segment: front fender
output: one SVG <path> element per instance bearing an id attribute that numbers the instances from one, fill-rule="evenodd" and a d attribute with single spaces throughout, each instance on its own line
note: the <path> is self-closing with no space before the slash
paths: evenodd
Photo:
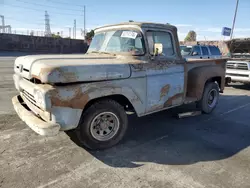
<path id="1" fill-rule="evenodd" d="M 54 106 L 61 107 L 67 107 L 77 109 L 84 109 L 88 102 L 92 101 L 91 100 L 107 96 L 118 95 L 122 95 L 128 99 L 133 106 L 135 110 L 138 115 L 144 113 L 145 109 L 145 106 L 142 99 L 140 97 L 131 87 L 123 86 L 115 86 L 102 83 L 92 83 L 88 84 L 84 84 L 72 86 L 63 86 L 52 91 L 51 90 L 50 96 L 52 107 Z"/>

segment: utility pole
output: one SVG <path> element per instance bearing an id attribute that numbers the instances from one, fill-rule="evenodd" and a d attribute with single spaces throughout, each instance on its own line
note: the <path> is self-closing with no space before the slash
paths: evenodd
<path id="1" fill-rule="evenodd" d="M 86 8 L 84 4 L 84 39 L 85 41 L 86 31 Z"/>
<path id="2" fill-rule="evenodd" d="M 234 15 L 232 28 L 231 33 L 230 40 L 232 40 L 234 28 L 235 26 L 236 17 L 237 13 L 239 0 L 236 0 L 236 4 L 235 13 Z"/>
<path id="3" fill-rule="evenodd" d="M 73 36 L 74 34 L 74 39 L 76 39 L 76 20 L 74 20 L 74 31 Z"/>
<path id="4" fill-rule="evenodd" d="M 45 36 L 49 36 L 50 37 L 51 36 L 50 21 L 49 15 L 47 11 L 45 11 Z"/>
<path id="5" fill-rule="evenodd" d="M 1 26 L 0 28 L 2 28 L 2 34 L 3 33 L 5 33 L 5 20 L 3 15 L 0 15 L 0 17 L 2 20 L 2 27 Z"/>
<path id="6" fill-rule="evenodd" d="M 71 38 L 71 28 L 69 28 L 69 38 Z"/>

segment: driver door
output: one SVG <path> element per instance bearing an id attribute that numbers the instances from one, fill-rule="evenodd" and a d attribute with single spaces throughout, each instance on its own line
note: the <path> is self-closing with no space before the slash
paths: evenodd
<path id="1" fill-rule="evenodd" d="M 173 33 L 170 31 L 156 31 L 152 30 L 146 32 L 147 39 L 151 56 L 150 62 L 145 64 L 146 77 L 147 87 L 147 102 L 146 113 L 160 110 L 164 108 L 168 108 L 172 106 L 176 106 L 182 104 L 184 100 L 184 72 L 184 60 L 177 59 L 178 55 L 177 56 L 177 51 Z M 162 46 L 162 51 L 159 55 L 154 55 L 155 51 L 155 46 Z"/>

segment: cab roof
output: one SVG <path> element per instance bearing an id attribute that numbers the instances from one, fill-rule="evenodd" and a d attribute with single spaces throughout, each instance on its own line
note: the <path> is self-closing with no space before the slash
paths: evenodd
<path id="1" fill-rule="evenodd" d="M 107 25 L 96 28 L 95 30 L 98 30 L 104 28 L 116 26 L 126 26 L 124 25 L 131 26 L 137 26 L 143 28 L 143 27 L 148 28 L 162 28 L 177 29 L 175 26 L 167 23 L 165 24 L 160 23 L 146 22 L 136 22 L 132 21 L 130 22 L 126 22 L 115 24 Z"/>

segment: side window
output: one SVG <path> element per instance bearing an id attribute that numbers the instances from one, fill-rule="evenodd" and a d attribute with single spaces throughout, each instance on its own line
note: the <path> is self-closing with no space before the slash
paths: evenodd
<path id="1" fill-rule="evenodd" d="M 219 49 L 220 48 L 218 48 L 214 46 L 209 46 L 210 51 L 212 55 L 221 55 L 221 53 Z"/>
<path id="2" fill-rule="evenodd" d="M 147 37 L 149 45 L 150 53 L 150 54 L 154 54 L 154 45 L 155 43 L 159 43 L 163 45 L 162 54 L 160 55 L 165 56 L 171 56 L 175 55 L 175 52 L 173 42 L 172 36 L 169 32 L 153 31 L 149 31 L 151 32 L 147 32 Z"/>
<path id="3" fill-rule="evenodd" d="M 206 47 L 201 47 L 202 51 L 202 54 L 208 56 L 209 55 L 208 48 Z"/>
<path id="4" fill-rule="evenodd" d="M 197 55 L 201 56 L 199 55 L 201 55 L 200 46 L 194 46 L 193 48 L 193 52 L 191 53 L 197 52 Z"/>
<path id="5" fill-rule="evenodd" d="M 143 49 L 142 42 L 141 43 L 141 38 L 136 38 L 135 41 L 135 48 L 142 49 Z"/>

